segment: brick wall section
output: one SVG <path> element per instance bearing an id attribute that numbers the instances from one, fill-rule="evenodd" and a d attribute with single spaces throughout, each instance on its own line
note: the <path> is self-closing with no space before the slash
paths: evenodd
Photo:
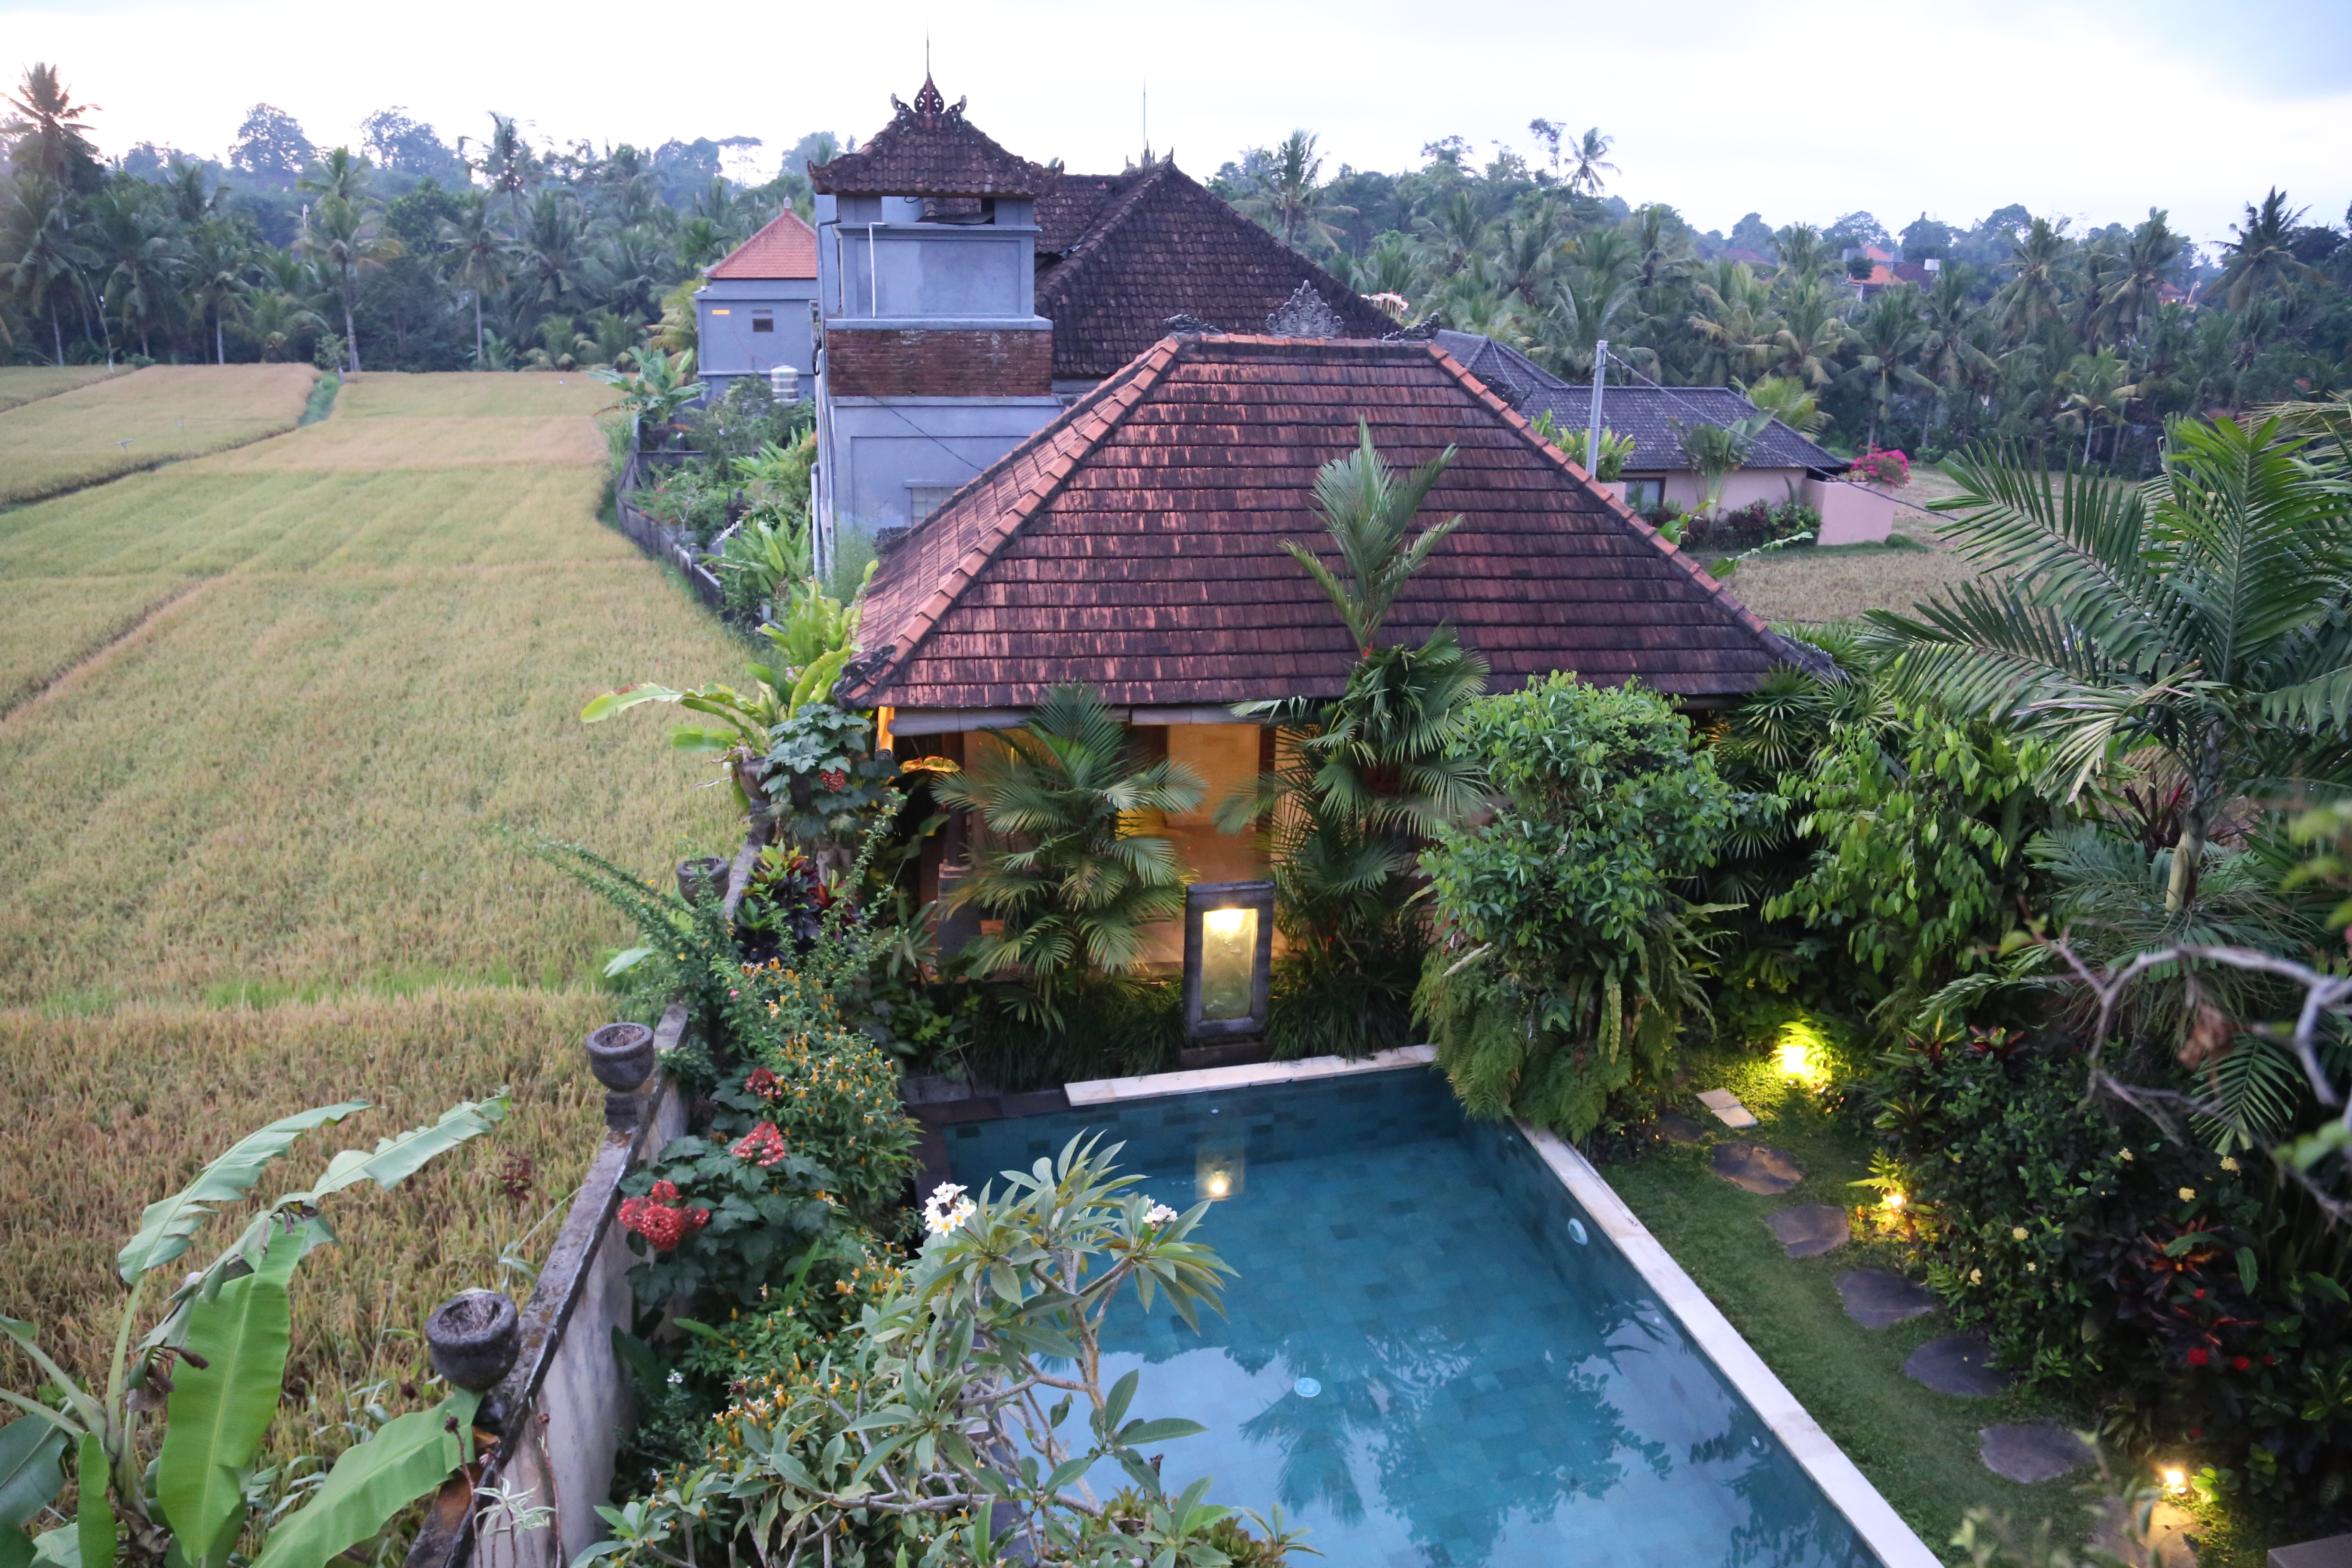
<path id="1" fill-rule="evenodd" d="M 1049 330 L 843 330 L 836 327 L 825 336 L 826 366 L 831 394 L 835 396 L 1028 396 L 1052 394 L 1054 340 Z"/>

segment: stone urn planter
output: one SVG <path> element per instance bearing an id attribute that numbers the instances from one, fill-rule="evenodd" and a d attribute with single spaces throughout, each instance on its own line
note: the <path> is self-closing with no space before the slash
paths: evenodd
<path id="1" fill-rule="evenodd" d="M 703 857 L 678 861 L 676 868 L 677 884 L 680 894 L 689 904 L 723 900 L 727 889 L 730 868 L 730 861 L 724 857 Z"/>
<path id="2" fill-rule="evenodd" d="M 586 1048 L 593 1072 L 601 1084 L 616 1093 L 626 1094 L 638 1089 L 653 1072 L 656 1063 L 655 1031 L 646 1025 L 631 1022 L 615 1022 L 602 1026 L 586 1037 Z"/>
<path id="3" fill-rule="evenodd" d="M 509 1298 L 498 1292 L 478 1289 L 465 1292 L 442 1304 L 429 1318 L 425 1330 L 431 1363 L 436 1373 L 456 1387 L 479 1394 L 491 1389 L 511 1370 L 518 1357 L 520 1341 L 519 1310 Z"/>

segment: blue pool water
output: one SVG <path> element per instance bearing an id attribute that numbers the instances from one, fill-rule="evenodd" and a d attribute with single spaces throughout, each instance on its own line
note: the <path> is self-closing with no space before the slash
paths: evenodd
<path id="1" fill-rule="evenodd" d="M 1083 1130 L 1103 1131 L 1153 1197 L 1179 1207 L 1223 1192 L 1197 1235 L 1235 1268 L 1223 1318 L 1207 1317 L 1196 1335 L 1161 1307 L 1147 1316 L 1129 1299 L 1113 1314 L 1104 1383 L 1141 1366 L 1136 1415 L 1187 1415 L 1211 1430 L 1166 1446 L 1162 1476 L 1173 1490 L 1205 1474 L 1218 1502 L 1286 1514 L 1334 1568 L 1563 1568 L 1572 1565 L 1760 1564 L 1789 1568 L 1874 1568 L 1879 1562 L 1513 1129 L 1467 1121 L 1435 1073 L 1404 1070 L 952 1126 L 945 1130 L 956 1178 L 977 1190 L 1005 1168 L 1026 1168 Z"/>

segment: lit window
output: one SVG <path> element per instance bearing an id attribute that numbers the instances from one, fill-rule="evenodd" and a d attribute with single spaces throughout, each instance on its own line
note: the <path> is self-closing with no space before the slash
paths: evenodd
<path id="1" fill-rule="evenodd" d="M 731 313 L 730 309 L 724 308 L 713 307 L 710 313 L 715 316 L 726 316 Z"/>

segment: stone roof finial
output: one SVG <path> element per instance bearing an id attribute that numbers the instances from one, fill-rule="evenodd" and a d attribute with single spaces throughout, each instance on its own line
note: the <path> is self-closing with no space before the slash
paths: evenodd
<path id="1" fill-rule="evenodd" d="M 1346 337 L 1348 325 L 1314 289 L 1310 283 L 1303 279 L 1290 299 L 1265 318 L 1265 331 L 1272 336 L 1321 341 Z"/>

